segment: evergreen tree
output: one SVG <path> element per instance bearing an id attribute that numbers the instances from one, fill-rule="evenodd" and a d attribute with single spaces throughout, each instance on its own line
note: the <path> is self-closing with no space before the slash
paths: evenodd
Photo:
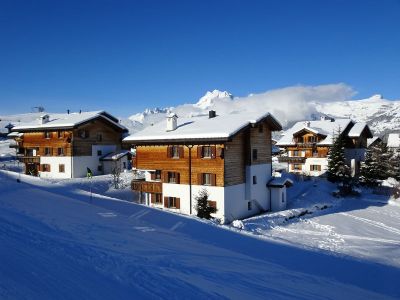
<path id="1" fill-rule="evenodd" d="M 392 176 L 393 178 L 394 169 L 391 165 L 396 163 L 392 158 L 393 155 L 388 151 L 386 145 L 382 142 L 367 150 L 365 160 L 361 163 L 361 167 L 360 171 L 361 175 L 360 178 L 360 182 L 368 186 L 375 186 L 379 185 L 380 181 Z"/>
<path id="2" fill-rule="evenodd" d="M 203 190 L 200 190 L 198 195 L 195 198 L 197 202 L 196 203 L 197 216 L 201 218 L 210 219 L 211 217 L 211 213 L 212 209 L 209 205 L 208 200 L 209 195 L 206 189 L 201 189 Z"/>
<path id="3" fill-rule="evenodd" d="M 345 147 L 345 143 L 344 139 L 339 129 L 338 134 L 334 138 L 333 145 L 329 151 L 328 160 L 328 164 L 327 177 L 329 181 L 334 182 L 340 182 L 344 184 L 350 183 L 351 179 L 350 169 L 348 165 L 346 165 L 345 158 L 345 153 L 344 151 Z"/>

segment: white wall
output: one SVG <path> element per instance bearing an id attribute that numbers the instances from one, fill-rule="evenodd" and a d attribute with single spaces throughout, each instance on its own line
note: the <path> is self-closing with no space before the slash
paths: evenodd
<path id="1" fill-rule="evenodd" d="M 328 166 L 328 162 L 327 158 L 307 158 L 304 165 L 303 166 L 303 172 L 312 176 L 319 176 L 323 174 L 327 171 Z M 310 165 L 320 165 L 321 167 L 321 171 L 310 171 Z"/>
<path id="2" fill-rule="evenodd" d="M 94 175 L 100 175 L 104 174 L 104 171 L 98 171 L 98 166 L 103 164 L 100 162 L 100 158 L 105 155 L 112 152 L 116 151 L 116 145 L 92 145 L 92 156 L 73 156 L 73 177 L 78 178 L 82 177 L 86 177 L 87 173 L 87 168 L 90 168 Z M 98 149 L 102 151 L 102 155 L 98 156 L 97 153 Z"/>
<path id="3" fill-rule="evenodd" d="M 71 168 L 71 157 L 69 156 L 41 156 L 40 159 L 40 164 L 49 164 L 50 166 L 50 172 L 44 172 L 40 171 L 39 176 L 43 178 L 70 178 L 72 177 Z M 60 164 L 64 164 L 65 172 L 60 174 L 59 170 L 59 166 Z"/>
<path id="4" fill-rule="evenodd" d="M 102 161 L 103 165 L 103 173 L 106 174 L 111 174 L 113 170 L 115 167 L 120 168 L 121 172 L 128 168 L 128 161 L 127 154 L 116 161 Z M 123 165 L 125 161 L 125 169 Z"/>
<path id="5" fill-rule="evenodd" d="M 190 195 L 189 197 L 190 190 L 189 185 L 185 184 L 181 184 L 163 183 L 162 186 L 163 193 L 163 197 L 176 197 L 180 198 L 180 208 L 179 210 L 181 213 L 188 214 L 190 213 Z M 209 192 L 209 201 L 217 201 L 217 212 L 214 216 L 218 218 L 223 218 L 224 208 L 224 187 L 208 186 L 196 185 L 192 185 L 192 214 L 196 214 L 194 207 L 196 203 L 195 197 L 199 194 L 200 190 L 205 189 Z"/>
<path id="6" fill-rule="evenodd" d="M 270 187 L 271 193 L 271 211 L 275 212 L 276 211 L 280 211 L 286 209 L 287 202 L 286 187 L 284 186 L 282 187 Z"/>
<path id="7" fill-rule="evenodd" d="M 259 165 L 254 165 L 246 166 L 246 200 L 254 201 L 254 204 L 252 204 L 261 210 L 270 210 L 270 203 L 269 192 L 266 185 L 271 178 L 271 172 L 272 168 L 271 164 L 261 164 Z M 253 176 L 256 176 L 256 184 L 253 184 Z"/>

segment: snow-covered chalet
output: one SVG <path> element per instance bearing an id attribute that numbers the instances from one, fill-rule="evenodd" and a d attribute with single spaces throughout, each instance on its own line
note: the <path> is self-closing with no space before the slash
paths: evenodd
<path id="1" fill-rule="evenodd" d="M 10 135 L 16 140 L 19 159 L 24 163 L 25 174 L 49 178 L 70 178 L 83 177 L 87 175 L 87 167 L 91 170 L 93 175 L 105 174 L 104 166 L 106 161 L 110 161 L 109 157 L 116 157 L 115 163 L 123 163 L 118 160 L 124 159 L 127 163 L 126 155 L 121 155 L 121 144 L 123 136 L 127 133 L 127 129 L 119 123 L 118 119 L 104 111 L 80 112 L 72 113 L 68 112 L 64 114 L 43 114 L 34 122 L 22 124 L 13 127 Z"/>
<path id="2" fill-rule="evenodd" d="M 286 202 L 286 187 L 290 182 L 283 180 L 273 180 L 271 164 L 271 132 L 281 130 L 281 124 L 269 113 L 261 114 L 239 113 L 223 115 L 217 115 L 215 111 L 210 111 L 208 115 L 200 116 L 184 119 L 172 113 L 167 116 L 166 122 L 161 122 L 125 138 L 123 142 L 136 148 L 135 167 L 145 173 L 145 180 L 133 180 L 132 189 L 140 193 L 144 203 L 148 205 L 171 210 L 186 214 L 195 214 L 195 198 L 202 189 L 206 189 L 209 195 L 209 205 L 213 207 L 215 217 L 220 218 L 223 222 L 227 222 L 257 214 L 261 211 L 267 211 L 280 206 L 273 201 Z"/>
<path id="3" fill-rule="evenodd" d="M 326 172 L 328 164 L 328 152 L 334 141 L 334 137 L 338 134 L 342 135 L 345 140 L 345 152 L 346 162 L 351 168 L 353 176 L 357 175 L 360 167 L 360 162 L 364 160 L 367 147 L 367 140 L 373 136 L 369 127 L 366 123 L 359 123 L 355 122 L 350 119 L 335 119 L 330 117 L 322 116 L 320 120 L 306 121 L 297 122 L 292 127 L 288 129 L 277 143 L 278 147 L 285 148 L 287 155 L 279 158 L 279 162 L 288 162 L 288 172 L 299 173 L 314 176 L 319 176 Z"/>

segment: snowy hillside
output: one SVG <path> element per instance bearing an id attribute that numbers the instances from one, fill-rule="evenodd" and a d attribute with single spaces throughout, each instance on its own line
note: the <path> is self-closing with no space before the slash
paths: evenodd
<path id="1" fill-rule="evenodd" d="M 0 171 L 0 292 L 0 299 L 159 299 L 163 298 L 222 299 L 395 299 L 400 297 L 397 283 L 400 273 L 398 266 L 392 266 L 361 258 L 336 256 L 324 252 L 296 247 L 271 239 L 260 239 L 209 223 L 96 194 L 91 201 L 87 191 L 76 187 L 76 182 L 69 186 L 69 181 L 55 183 L 23 175 L 21 184 L 16 182 L 16 174 Z M 398 258 L 398 218 L 400 209 L 392 206 L 392 215 L 398 217 L 384 224 L 384 210 L 375 221 L 376 226 L 367 227 L 368 233 L 387 240 L 387 247 L 375 248 L 374 240 L 360 239 L 358 243 L 364 243 L 366 249 L 372 248 L 383 257 Z M 365 222 L 349 226 L 336 222 L 354 236 L 358 236 Z M 292 227 L 296 222 L 279 225 L 290 238 Z M 310 227 L 307 231 L 329 235 L 329 231 Z M 352 214 L 357 207 L 350 205 L 342 212 Z M 382 236 L 383 230 L 392 228 L 390 237 Z M 373 212 L 368 216 L 357 216 L 366 220 L 377 214 Z M 332 236 L 332 243 L 336 243 L 336 236 Z"/>

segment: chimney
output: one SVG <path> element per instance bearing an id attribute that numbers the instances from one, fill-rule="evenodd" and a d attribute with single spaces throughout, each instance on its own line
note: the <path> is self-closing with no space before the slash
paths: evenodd
<path id="1" fill-rule="evenodd" d="M 67 114 L 70 114 L 70 110 L 68 108 L 67 110 Z"/>
<path id="2" fill-rule="evenodd" d="M 44 124 L 48 122 L 49 122 L 49 115 L 45 114 L 46 115 L 41 115 L 39 118 L 39 124 Z"/>
<path id="3" fill-rule="evenodd" d="M 210 110 L 209 112 L 209 116 L 210 120 L 211 118 L 215 118 L 216 116 L 216 111 L 212 110 Z"/>
<path id="4" fill-rule="evenodd" d="M 169 113 L 171 114 L 167 115 L 167 124 L 166 131 L 172 131 L 176 130 L 177 126 L 177 120 L 178 116 L 174 113 Z"/>
<path id="5" fill-rule="evenodd" d="M 305 121 L 304 124 L 306 127 L 310 127 L 311 124 L 310 121 Z"/>

